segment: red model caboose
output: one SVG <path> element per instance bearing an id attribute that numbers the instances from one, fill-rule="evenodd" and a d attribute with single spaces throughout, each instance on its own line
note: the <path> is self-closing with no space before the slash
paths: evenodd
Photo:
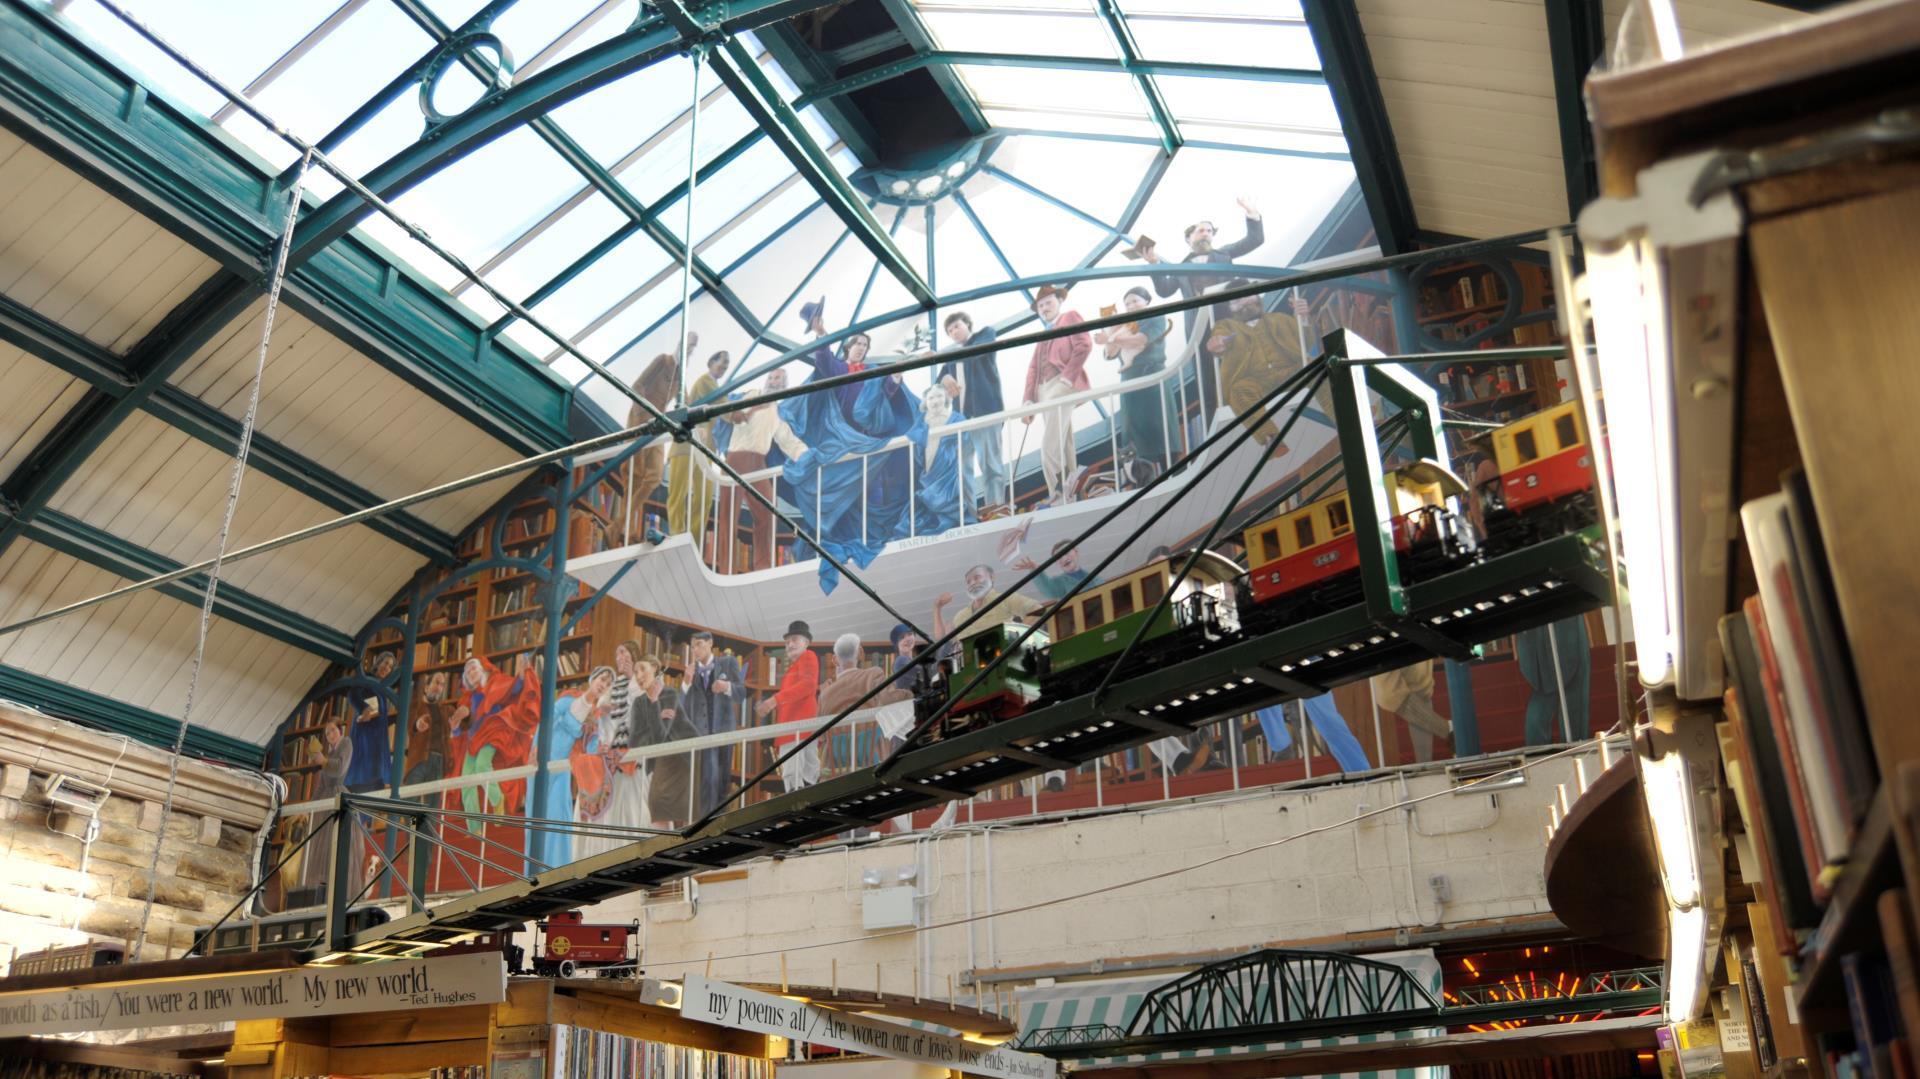
<path id="1" fill-rule="evenodd" d="M 594 968 L 617 967 L 619 976 L 637 975 L 639 922 L 622 925 L 586 924 L 578 910 L 555 914 L 538 925 L 541 938 L 533 966 L 536 974 L 569 978 Z"/>

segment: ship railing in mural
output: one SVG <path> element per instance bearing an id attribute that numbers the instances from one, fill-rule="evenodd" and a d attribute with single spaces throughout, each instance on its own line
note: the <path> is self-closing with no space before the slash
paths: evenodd
<path id="1" fill-rule="evenodd" d="M 938 535 L 958 526 L 1135 488 L 1182 460 L 1217 401 L 1212 380 L 1202 376 L 1213 313 L 1202 308 L 1174 357 L 1157 371 L 976 417 L 929 423 L 926 412 L 937 383 L 923 392 L 907 388 L 895 423 L 912 429 L 859 451 L 816 462 L 803 455 L 797 461 L 741 472 L 742 478 L 820 535 L 875 548 L 894 540 Z M 716 573 L 743 573 L 774 566 L 783 552 L 800 562 L 815 557 L 731 478 L 705 462 L 649 468 L 644 459 L 672 445 L 661 435 L 639 446 L 613 447 L 575 460 L 588 469 L 621 458 L 617 471 L 581 498 L 598 509 L 604 537 L 596 550 L 655 544 L 691 526 L 701 532 L 701 561 Z M 1070 463 L 1049 478 L 1047 439 L 1071 440 Z M 971 475 L 976 456 L 1005 461 L 991 485 Z M 650 471 L 668 491 L 663 503 L 633 489 Z M 755 521 L 749 530 L 738 523 L 742 509 Z M 692 471 L 691 479 L 678 479 L 676 469 Z"/>

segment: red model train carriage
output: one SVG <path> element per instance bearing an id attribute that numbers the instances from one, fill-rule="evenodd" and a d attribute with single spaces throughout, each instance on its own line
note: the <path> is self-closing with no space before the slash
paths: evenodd
<path id="1" fill-rule="evenodd" d="M 615 968 L 618 974 L 630 976 L 637 973 L 639 924 L 586 924 L 578 911 L 558 913 L 538 924 L 541 938 L 533 964 L 534 972 L 541 975 L 568 978 L 601 968 Z"/>

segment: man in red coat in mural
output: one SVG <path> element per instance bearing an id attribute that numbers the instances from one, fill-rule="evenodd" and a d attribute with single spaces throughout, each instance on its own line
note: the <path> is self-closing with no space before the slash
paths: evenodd
<path id="1" fill-rule="evenodd" d="M 789 723 L 814 717 L 818 710 L 816 697 L 819 683 L 819 658 L 811 651 L 812 633 L 806 622 L 797 620 L 791 623 L 784 640 L 788 665 L 779 682 L 775 695 L 764 699 L 757 707 L 757 714 L 763 718 L 773 712 L 777 723 Z M 789 792 L 817 783 L 821 776 L 820 745 L 816 743 L 801 750 L 782 765 L 782 776 L 785 789 Z M 776 753 L 781 753 L 802 738 L 800 734 L 778 736 L 774 741 Z"/>
<path id="2" fill-rule="evenodd" d="M 1037 343 L 1030 361 L 1023 402 L 1029 404 L 1047 401 L 1091 388 L 1084 368 L 1091 351 L 1091 335 L 1081 332 Z M 1042 467 L 1051 505 L 1061 505 L 1073 500 L 1072 479 L 1077 466 L 1070 406 L 1043 412 Z M 1061 310 L 1068 288 L 1058 285 L 1045 285 L 1037 293 L 1032 308 L 1048 328 L 1076 325 L 1085 320 L 1077 312 Z M 1035 417 L 1029 414 L 1021 422 L 1030 425 Z"/>
<path id="3" fill-rule="evenodd" d="M 460 743 L 461 775 L 468 776 L 529 764 L 539 719 L 538 697 L 540 690 L 529 666 L 513 677 L 505 674 L 484 657 L 468 658 L 462 673 L 467 721 Z M 518 815 L 525 811 L 525 780 L 487 783 L 485 812 Z M 469 812 L 481 812 L 478 785 L 462 789 L 463 808 Z"/>

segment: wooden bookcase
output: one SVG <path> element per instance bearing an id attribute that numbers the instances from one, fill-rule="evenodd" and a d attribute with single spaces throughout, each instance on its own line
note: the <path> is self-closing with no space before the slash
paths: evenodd
<path id="1" fill-rule="evenodd" d="M 1884 476 L 1920 456 L 1920 429 L 1911 416 L 1920 399 L 1920 307 L 1912 299 L 1920 282 L 1911 254 L 1920 237 L 1920 174 L 1910 144 L 1890 153 L 1861 154 L 1833 136 L 1883 116 L 1890 101 L 1912 102 L 1912 66 L 1920 57 L 1920 1 L 1878 0 L 1834 9 L 1777 33 L 1727 44 L 1669 63 L 1592 78 L 1587 85 L 1604 195 L 1631 196 L 1643 167 L 1704 149 L 1757 148 L 1751 160 L 1774 160 L 1773 147 L 1795 145 L 1802 166 L 1770 176 L 1742 176 L 1734 186 L 1746 227 L 1733 469 L 1736 506 L 1779 489 L 1783 470 L 1803 466 L 1825 552 L 1811 568 L 1829 590 L 1848 646 L 1809 667 L 1815 682 L 1848 678 L 1857 691 L 1853 746 L 1865 745 L 1878 781 L 1846 784 L 1848 841 L 1842 851 L 1824 850 L 1806 896 L 1790 894 L 1788 873 L 1746 872 L 1744 855 L 1729 890 L 1727 939 L 1750 966 L 1722 962 L 1710 986 L 1738 985 L 1774 1033 L 1778 1059 L 1764 1074 L 1826 1076 L 1852 1051 L 1856 1021 L 1871 1011 L 1893 1016 L 1897 1039 L 1865 1049 L 1869 1070 L 1911 1074 L 1920 1026 L 1920 948 L 1920 732 L 1908 703 L 1913 642 L 1920 639 L 1920 567 L 1899 542 L 1916 523 L 1911 500 L 1887 488 Z M 1724 818 L 1728 846 L 1763 850 L 1770 842 L 1804 862 L 1818 841 L 1796 826 L 1794 798 L 1763 796 L 1752 766 L 1795 757 L 1791 747 L 1769 754 L 1746 717 L 1775 695 L 1768 677 L 1752 694 L 1753 680 L 1731 682 L 1722 741 L 1728 778 L 1750 785 Z M 1728 611 L 1737 611 L 1759 582 L 1743 536 L 1731 537 Z M 1804 710 L 1787 703 L 1789 722 L 1811 718 L 1828 755 L 1844 732 L 1833 708 Z M 1874 967 L 1891 973 L 1885 982 L 1858 974 Z M 1752 888 L 1752 903 L 1735 903 L 1738 886 Z M 1727 462 L 1682 462 L 1679 467 L 1726 467 Z M 1824 139 L 1837 151 L 1807 153 Z"/>

